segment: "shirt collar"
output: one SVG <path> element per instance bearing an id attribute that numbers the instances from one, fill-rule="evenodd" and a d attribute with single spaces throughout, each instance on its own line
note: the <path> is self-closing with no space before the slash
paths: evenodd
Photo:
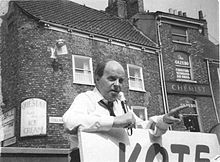
<path id="1" fill-rule="evenodd" d="M 104 98 L 97 88 L 95 87 L 93 91 L 96 99 L 97 101 L 98 103 L 99 101 L 104 99 L 105 100 Z M 117 99 L 116 102 L 119 102 L 121 100 Z"/>
<path id="2" fill-rule="evenodd" d="M 104 99 L 104 98 L 96 87 L 95 87 L 93 91 L 95 96 L 94 96 L 96 99 L 98 103 L 99 101 Z"/>

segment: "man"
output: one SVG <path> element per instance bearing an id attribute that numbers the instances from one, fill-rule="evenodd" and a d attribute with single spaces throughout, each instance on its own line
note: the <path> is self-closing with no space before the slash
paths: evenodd
<path id="1" fill-rule="evenodd" d="M 108 131 L 112 128 L 131 128 L 138 125 L 138 127 L 147 128 L 153 128 L 149 129 L 150 133 L 154 136 L 160 136 L 165 133 L 168 128 L 170 124 L 181 121 L 180 119 L 175 117 L 181 109 L 186 107 L 179 107 L 174 109 L 167 114 L 150 118 L 150 121 L 143 121 L 139 118 L 131 111 L 124 112 L 122 107 L 119 94 L 121 91 L 122 85 L 125 78 L 125 73 L 124 69 L 120 63 L 114 60 L 106 60 L 98 65 L 95 71 L 95 84 L 96 86 L 93 91 L 89 91 L 82 93 L 77 96 L 72 104 L 63 117 L 64 125 L 65 129 L 71 134 L 71 142 L 72 148 L 78 146 L 77 133 L 78 128 L 80 127 L 82 131 L 91 132 Z M 110 107 L 107 105 L 112 105 Z"/>

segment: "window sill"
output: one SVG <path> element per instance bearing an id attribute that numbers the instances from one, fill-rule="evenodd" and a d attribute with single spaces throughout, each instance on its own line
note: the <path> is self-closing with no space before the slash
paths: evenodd
<path id="1" fill-rule="evenodd" d="M 197 83 L 197 81 L 190 80 L 178 79 L 175 81 L 184 82 L 193 83 Z"/>
<path id="2" fill-rule="evenodd" d="M 146 90 L 143 90 L 130 88 L 128 89 L 131 91 L 144 92 L 145 94 Z"/>
<path id="3" fill-rule="evenodd" d="M 192 45 L 192 43 L 184 42 L 180 41 L 172 40 L 173 43 L 175 43 L 187 45 Z"/>
<path id="4" fill-rule="evenodd" d="M 77 82 L 73 82 L 73 84 L 78 84 L 91 86 L 95 86 L 95 84 L 93 83 L 85 83 Z"/>

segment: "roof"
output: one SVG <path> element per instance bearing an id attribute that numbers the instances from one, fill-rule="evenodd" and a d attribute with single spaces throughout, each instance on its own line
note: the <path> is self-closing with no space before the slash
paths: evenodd
<path id="1" fill-rule="evenodd" d="M 38 20 L 46 21 L 49 22 L 65 26 L 68 28 L 72 28 L 83 31 L 98 35 L 104 36 L 109 38 L 114 39 L 125 41 L 131 43 L 137 44 L 143 46 L 156 47 L 156 43 L 151 40 L 143 34 L 128 21 L 114 16 L 112 16 L 107 13 L 103 11 L 99 11 L 85 6 L 86 5 L 81 5 L 71 1 L 65 0 L 35 0 L 29 1 L 13 1 L 27 14 Z"/>

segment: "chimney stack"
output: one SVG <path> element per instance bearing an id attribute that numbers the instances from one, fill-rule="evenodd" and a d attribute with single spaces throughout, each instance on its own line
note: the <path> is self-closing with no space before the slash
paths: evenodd
<path id="1" fill-rule="evenodd" d="M 117 16 L 121 18 L 129 18 L 138 13 L 143 13 L 144 11 L 144 7 L 143 0 L 108 0 L 108 6 L 105 10 L 106 12 Z"/>

